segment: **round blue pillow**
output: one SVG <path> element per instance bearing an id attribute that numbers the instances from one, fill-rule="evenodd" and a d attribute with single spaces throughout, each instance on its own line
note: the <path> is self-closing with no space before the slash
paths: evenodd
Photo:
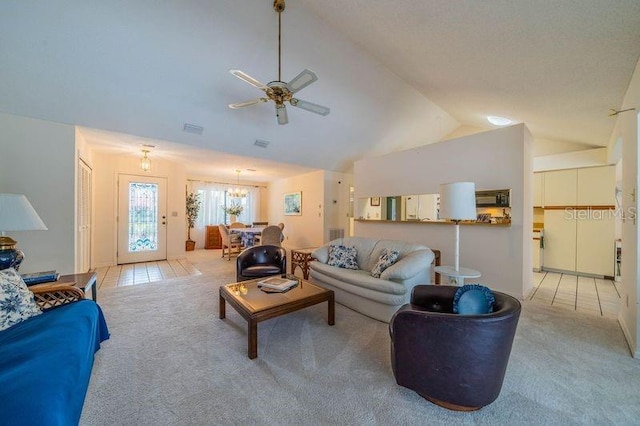
<path id="1" fill-rule="evenodd" d="M 457 290 L 454 296 L 453 312 L 462 315 L 468 315 L 487 314 L 493 312 L 493 305 L 495 301 L 495 297 L 489 288 L 478 284 L 469 284 L 461 287 Z"/>

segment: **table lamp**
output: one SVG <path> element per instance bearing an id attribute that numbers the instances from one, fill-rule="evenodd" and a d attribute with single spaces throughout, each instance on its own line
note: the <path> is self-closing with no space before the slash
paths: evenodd
<path id="1" fill-rule="evenodd" d="M 476 211 L 475 186 L 475 182 L 454 182 L 456 183 L 440 184 L 440 218 L 452 220 L 455 224 L 455 246 L 454 263 L 455 271 L 459 271 L 459 222 L 462 220 L 477 220 Z"/>
<path id="2" fill-rule="evenodd" d="M 24 258 L 23 252 L 15 248 L 17 241 L 5 235 L 6 232 L 13 231 L 47 230 L 47 228 L 27 199 L 25 195 L 0 193 L 0 270 L 12 267 L 18 270 L 21 263 Z"/>

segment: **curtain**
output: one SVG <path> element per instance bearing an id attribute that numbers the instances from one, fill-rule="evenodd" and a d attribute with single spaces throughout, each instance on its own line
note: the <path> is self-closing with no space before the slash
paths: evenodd
<path id="1" fill-rule="evenodd" d="M 201 202 L 201 206 L 195 226 L 191 233 L 192 238 L 196 241 L 196 248 L 203 248 L 205 240 L 205 227 L 208 225 L 217 225 L 222 223 L 231 224 L 230 218 L 222 209 L 223 206 L 228 206 L 236 204 L 243 206 L 243 210 L 241 214 L 237 216 L 236 220 L 249 225 L 259 216 L 260 198 L 259 188 L 247 188 L 249 192 L 248 196 L 244 198 L 239 198 L 231 197 L 226 193 L 230 185 L 193 181 L 190 190 L 198 194 Z"/>

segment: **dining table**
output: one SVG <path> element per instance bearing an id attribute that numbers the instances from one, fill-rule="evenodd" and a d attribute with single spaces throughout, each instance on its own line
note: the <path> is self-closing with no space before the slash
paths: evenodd
<path id="1" fill-rule="evenodd" d="M 248 227 L 244 228 L 230 228 L 229 230 L 231 234 L 239 234 L 241 239 L 242 245 L 245 247 L 250 247 L 255 245 L 255 236 L 261 235 L 263 228 L 261 227 Z"/>

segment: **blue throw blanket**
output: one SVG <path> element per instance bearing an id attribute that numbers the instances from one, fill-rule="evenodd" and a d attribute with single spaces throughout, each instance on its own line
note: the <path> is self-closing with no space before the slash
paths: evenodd
<path id="1" fill-rule="evenodd" d="M 83 300 L 52 309 L 0 332 L 0 425 L 76 425 L 79 421 L 90 377 L 95 353 L 100 347 L 100 343 L 110 337 L 102 311 L 96 303 L 90 300 Z"/>

